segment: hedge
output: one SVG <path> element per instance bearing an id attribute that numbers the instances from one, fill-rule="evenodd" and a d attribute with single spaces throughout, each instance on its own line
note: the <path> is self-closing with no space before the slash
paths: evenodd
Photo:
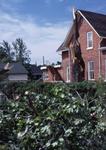
<path id="1" fill-rule="evenodd" d="M 106 120 L 105 116 L 106 110 L 106 103 L 105 94 L 106 96 L 105 84 L 84 82 L 82 83 L 68 84 L 60 83 L 55 84 L 33 83 L 11 83 L 5 86 L 1 86 L 1 90 L 5 92 L 9 99 L 5 104 L 1 104 L 0 109 L 1 113 L 0 114 L 0 150 L 105 150 L 106 146 Z"/>

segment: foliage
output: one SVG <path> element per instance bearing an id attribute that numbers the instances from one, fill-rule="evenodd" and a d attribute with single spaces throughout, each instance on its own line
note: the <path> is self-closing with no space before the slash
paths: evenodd
<path id="1" fill-rule="evenodd" d="M 14 58 L 14 52 L 13 52 L 11 47 L 9 43 L 7 41 L 3 41 L 0 46 L 0 61 L 5 63 L 8 62 L 12 62 Z"/>
<path id="2" fill-rule="evenodd" d="M 21 62 L 23 64 L 31 62 L 30 61 L 30 57 L 29 56 L 30 52 L 27 48 L 25 43 L 24 42 L 21 38 L 19 38 L 15 40 L 16 41 L 12 43 L 13 47 L 15 52 L 16 60 L 17 61 Z"/>
<path id="3" fill-rule="evenodd" d="M 105 150 L 106 144 L 105 142 L 106 138 L 105 133 L 106 135 L 106 120 L 103 120 L 103 117 L 105 114 L 106 105 L 105 100 L 106 91 L 104 87 L 101 93 L 99 93 L 99 89 L 101 85 L 92 83 L 83 82 L 78 84 L 77 83 L 72 85 L 68 84 L 54 84 L 32 83 L 12 83 L 4 87 L 4 91 L 7 93 L 11 92 L 11 95 L 18 94 L 18 97 L 14 98 L 14 100 L 9 101 L 5 104 L 0 106 L 1 113 L 0 114 L 0 146 L 6 150 L 21 150 L 19 149 L 26 150 L 71 150 Z M 11 84 L 12 88 L 9 90 L 8 88 Z M 95 93 L 89 92 L 89 89 L 95 92 Z"/>
<path id="4" fill-rule="evenodd" d="M 27 48 L 26 44 L 24 43 L 23 39 L 19 38 L 15 40 L 16 41 L 11 44 L 13 45 L 11 45 L 6 41 L 2 40 L 4 41 L 0 44 L 0 62 L 4 63 L 16 61 L 19 61 L 24 64 L 27 63 L 31 62 L 30 61 L 30 56 L 29 58 L 30 52 Z"/>

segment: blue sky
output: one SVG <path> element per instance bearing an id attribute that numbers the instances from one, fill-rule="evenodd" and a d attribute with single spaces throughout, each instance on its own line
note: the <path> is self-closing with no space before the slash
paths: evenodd
<path id="1" fill-rule="evenodd" d="M 23 39 L 26 43 L 27 47 L 31 50 L 31 62 L 33 63 L 37 62 L 38 64 L 42 64 L 42 57 L 45 56 L 45 59 L 47 63 L 51 63 L 61 59 L 57 52 L 56 54 L 56 50 L 60 45 L 64 39 L 72 23 L 72 8 L 74 7 L 77 9 L 89 10 L 92 11 L 106 14 L 106 0 L 0 0 L 0 41 L 5 40 L 11 43 L 13 41 L 18 37 L 23 38 Z"/>

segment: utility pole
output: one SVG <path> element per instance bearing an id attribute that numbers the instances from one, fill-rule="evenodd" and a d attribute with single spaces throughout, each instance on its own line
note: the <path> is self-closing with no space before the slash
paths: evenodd
<path id="1" fill-rule="evenodd" d="M 43 55 L 43 65 L 45 65 L 45 59 Z"/>

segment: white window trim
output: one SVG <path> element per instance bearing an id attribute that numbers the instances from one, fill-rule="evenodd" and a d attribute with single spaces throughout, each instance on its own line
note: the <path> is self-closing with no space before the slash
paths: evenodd
<path id="1" fill-rule="evenodd" d="M 66 82 L 70 82 L 70 69 L 69 64 L 66 68 Z"/>
<path id="2" fill-rule="evenodd" d="M 93 79 L 90 78 L 90 71 L 93 71 L 94 73 L 94 70 L 90 70 L 90 62 L 93 62 L 94 64 L 94 61 L 88 61 L 88 80 L 93 81 L 95 80 L 95 78 Z"/>
<path id="3" fill-rule="evenodd" d="M 93 49 L 93 32 L 92 31 L 88 31 L 90 32 L 87 32 L 87 50 Z M 89 48 L 88 39 L 88 34 L 91 33 L 92 33 L 92 46 L 90 47 Z"/>
<path id="4" fill-rule="evenodd" d="M 104 80 L 106 83 L 106 58 L 105 61 L 105 75 Z"/>
<path id="5" fill-rule="evenodd" d="M 48 72 L 43 72 L 43 79 L 44 81 L 49 79 L 49 77 Z"/>

